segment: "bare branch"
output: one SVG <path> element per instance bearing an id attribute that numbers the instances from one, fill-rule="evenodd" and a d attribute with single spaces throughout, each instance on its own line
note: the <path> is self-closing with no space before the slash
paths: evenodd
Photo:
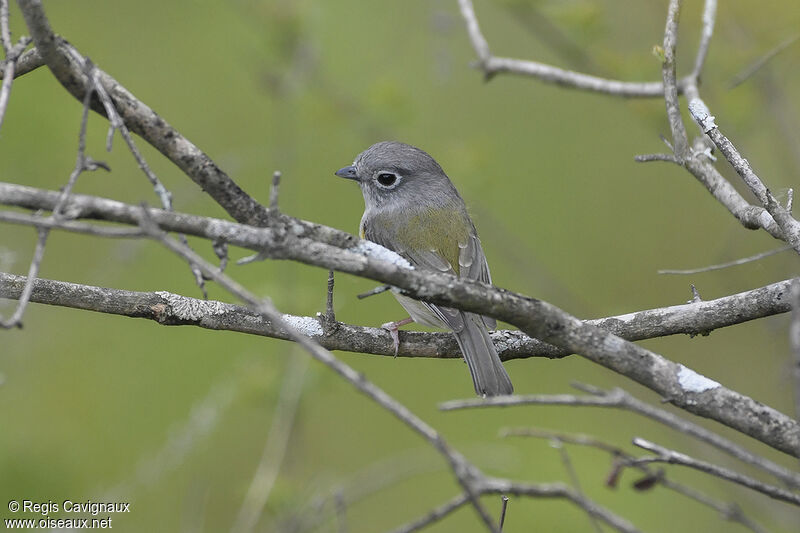
<path id="1" fill-rule="evenodd" d="M 273 174 L 272 179 L 270 190 L 269 199 L 269 210 L 277 212 L 278 208 L 278 202 L 280 181 L 282 176 L 281 172 L 276 170 Z"/>
<path id="2" fill-rule="evenodd" d="M 61 220 L 50 217 L 42 217 L 33 215 L 29 215 L 12 211 L 0 211 L 0 222 L 30 226 L 38 228 L 55 228 L 72 232 L 101 237 L 114 238 L 140 238 L 146 236 L 144 232 L 137 228 L 122 227 L 94 224 L 69 220 Z"/>
<path id="3" fill-rule="evenodd" d="M 268 432 L 262 455 L 231 531 L 238 532 L 253 530 L 272 491 L 284 459 L 299 403 L 308 364 L 308 357 L 297 357 L 292 353 L 287 361 L 287 368 L 282 379 L 282 385 L 270 428 Z"/>
<path id="4" fill-rule="evenodd" d="M 552 439 L 551 440 L 551 445 L 557 449 L 560 455 L 563 464 L 570 478 L 572 484 L 577 496 L 582 500 L 584 500 L 584 506 L 587 498 L 581 487 L 577 473 L 570 459 L 569 454 L 561 441 L 557 437 Z M 593 515 L 589 513 L 590 522 L 594 530 L 598 533 L 602 533 L 602 530 Z"/>
<path id="5" fill-rule="evenodd" d="M 34 70 L 44 65 L 44 62 L 35 47 L 22 53 L 16 60 L 16 66 L 13 73 L 13 78 L 15 79 Z M 0 78 L 5 79 L 5 69 L 0 69 Z M 26 47 L 30 43 L 30 38 L 25 38 Z M 20 42 L 24 42 L 21 39 Z"/>
<path id="6" fill-rule="evenodd" d="M 706 0 L 705 3 L 702 18 L 703 27 L 700 40 L 691 77 L 697 82 L 700 78 L 707 55 L 713 33 L 715 23 L 717 7 L 717 0 Z"/>
<path id="7" fill-rule="evenodd" d="M 577 387 L 590 393 L 590 396 L 562 395 L 525 395 L 479 399 L 457 400 L 443 403 L 438 407 L 443 410 L 452 410 L 468 408 L 503 407 L 526 405 L 557 405 L 603 407 L 619 408 L 642 415 L 707 443 L 733 456 L 742 461 L 757 467 L 771 474 L 793 488 L 800 488 L 800 474 L 795 473 L 763 457 L 753 453 L 714 432 L 665 410 L 650 405 L 634 397 L 622 389 L 617 388 L 606 391 L 582 384 L 573 384 Z"/>
<path id="8" fill-rule="evenodd" d="M 499 528 L 501 533 L 502 533 L 504 526 L 508 506 L 509 498 L 503 494 L 501 497 L 502 504 L 501 508 L 501 512 L 499 522 Z"/>
<path id="9" fill-rule="evenodd" d="M 197 265 L 205 275 L 217 282 L 226 290 L 246 303 L 266 318 L 288 332 L 289 336 L 315 358 L 334 371 L 364 394 L 421 436 L 447 459 L 455 476 L 469 498 L 472 505 L 490 532 L 497 533 L 493 520 L 479 500 L 475 480 L 481 478 L 482 474 L 458 452 L 451 448 L 435 429 L 420 419 L 404 406 L 350 367 L 336 358 L 310 337 L 284 320 L 282 315 L 269 300 L 259 300 L 242 286 L 210 264 L 188 247 L 170 237 L 156 226 L 143 207 L 143 215 L 140 221 L 142 228 L 172 251 L 189 262 Z"/>
<path id="10" fill-rule="evenodd" d="M 334 309 L 334 270 L 330 268 L 328 275 L 326 305 L 326 311 L 324 317 L 324 324 L 329 333 L 331 329 L 335 329 L 337 322 Z"/>
<path id="11" fill-rule="evenodd" d="M 423 516 L 409 523 L 395 529 L 390 533 L 412 533 L 420 530 L 440 520 L 459 508 L 469 501 L 467 495 L 462 493 L 441 505 L 435 508 Z"/>
<path id="12" fill-rule="evenodd" d="M 658 161 L 669 162 L 679 164 L 681 163 L 679 159 L 673 154 L 669 154 L 653 153 L 655 154 L 650 154 L 638 155 L 633 159 L 637 162 L 651 162 Z"/>
<path id="13" fill-rule="evenodd" d="M 191 179 L 213 198 L 236 220 L 260 226 L 268 219 L 267 210 L 247 194 L 236 184 L 204 153 L 109 75 L 98 69 L 96 74 L 98 79 L 111 99 L 119 115 L 130 130 L 139 135 L 187 174 Z M 38 51 L 44 61 L 59 81 L 73 96 L 82 101 L 90 87 L 90 82 L 70 53 L 70 46 L 53 33 L 42 7 L 41 0 L 18 0 L 21 9 Z M 92 109 L 105 116 L 105 110 L 99 99 L 92 99 Z"/>
<path id="14" fill-rule="evenodd" d="M 663 84 L 659 82 L 627 82 L 603 78 L 563 69 L 538 62 L 492 56 L 488 44 L 480 29 L 471 0 L 459 0 L 460 9 L 465 22 L 470 40 L 479 59 L 478 66 L 483 72 L 487 79 L 499 73 L 508 73 L 533 77 L 547 83 L 553 83 L 564 87 L 600 93 L 615 96 L 635 98 L 660 97 L 664 94 Z"/>
<path id="15" fill-rule="evenodd" d="M 6 110 L 8 105 L 12 83 L 17 74 L 18 63 L 22 52 L 29 43 L 31 38 L 26 37 L 22 37 L 16 45 L 12 45 L 9 21 L 9 11 L 8 0 L 0 0 L 0 43 L 4 51 L 5 59 L 1 64 L 0 75 L 3 81 L 0 90 L 0 128 L 2 128 Z"/>
<path id="16" fill-rule="evenodd" d="M 623 468 L 630 467 L 635 468 L 645 473 L 648 478 L 657 480 L 658 484 L 715 510 L 725 519 L 734 522 L 739 523 L 757 533 L 766 532 L 761 526 L 745 516 L 737 504 L 719 501 L 701 492 L 686 485 L 672 481 L 661 472 L 655 472 L 646 464 L 638 464 L 635 457 L 621 448 L 590 436 L 581 434 L 569 434 L 533 428 L 508 428 L 501 430 L 500 436 L 518 436 L 540 438 L 551 440 L 557 440 L 564 443 L 595 448 L 610 454 L 614 461 L 612 465 L 613 470 L 607 483 L 611 488 L 616 487 L 616 481 Z"/>
<path id="17" fill-rule="evenodd" d="M 782 231 L 784 240 L 800 254 L 800 223 L 792 217 L 790 212 L 778 202 L 769 190 L 755 173 L 749 163 L 738 151 L 726 136 L 719 129 L 705 103 L 696 97 L 688 103 L 691 114 L 703 131 L 710 138 L 747 185 Z"/>
<path id="18" fill-rule="evenodd" d="M 575 491 L 560 483 L 540 484 L 531 484 L 514 482 L 509 480 L 496 478 L 488 478 L 485 482 L 483 493 L 491 493 L 522 496 L 527 496 L 538 499 L 547 498 L 553 498 L 566 499 L 581 508 L 589 515 L 603 522 L 617 531 L 633 533 L 640 531 L 626 520 L 615 515 L 606 509 L 589 500 L 582 499 Z"/>
<path id="19" fill-rule="evenodd" d="M 245 307 L 214 301 L 207 301 L 165 292 L 140 292 L 110 289 L 50 280 L 40 278 L 34 281 L 31 302 L 148 319 L 163 325 L 195 326 L 213 330 L 224 330 L 289 340 L 288 334 Z M 678 333 L 698 334 L 725 325 L 724 320 L 741 321 L 754 318 L 754 309 L 763 316 L 791 309 L 787 296 L 791 280 L 736 295 L 689 305 L 677 306 L 594 320 L 588 322 L 630 340 L 638 340 Z M 314 317 L 285 315 L 284 319 L 296 325 L 304 324 L 307 335 L 317 332 L 314 336 L 326 349 L 389 356 L 395 356 L 392 340 L 384 329 L 358 326 L 337 322 L 337 330 L 325 332 Z M 451 333 L 400 331 L 402 340 L 398 357 L 462 358 L 461 353 Z M 559 358 L 568 355 L 566 351 L 532 338 L 517 330 L 499 330 L 490 334 L 503 360 L 537 357 Z M 19 297 L 25 278 L 0 272 L 0 297 L 14 299 Z M 138 229 L 96 227 L 88 224 L 79 231 L 101 236 L 143 237 L 143 232 Z M 30 217 L 31 225 L 52 224 L 51 219 Z M 20 215 L 16 213 L 0 212 L 0 222 Z M 70 228 L 82 223 L 60 221 L 58 228 L 68 224 Z M 691 329 L 677 331 L 685 326 Z"/>
<path id="20" fill-rule="evenodd" d="M 734 77 L 729 84 L 728 89 L 733 89 L 740 85 L 751 77 L 763 67 L 771 60 L 783 51 L 800 39 L 800 32 L 787 38 L 750 65 L 745 68 Z"/>
<path id="21" fill-rule="evenodd" d="M 748 257 L 742 258 L 724 263 L 718 264 L 692 269 L 662 269 L 657 271 L 658 274 L 687 275 L 719 270 L 748 263 L 757 261 L 792 249 L 790 245 L 759 253 Z"/>
<path id="22" fill-rule="evenodd" d="M 382 285 L 363 293 L 357 295 L 357 299 L 362 299 L 376 295 L 380 294 L 389 290 L 391 290 L 391 286 L 387 285 Z"/>
<path id="23" fill-rule="evenodd" d="M 787 295 L 791 280 L 785 280 L 765 287 L 695 304 L 687 304 L 641 311 L 623 315 L 586 321 L 586 323 L 602 328 L 628 340 L 637 340 L 675 334 L 706 334 L 715 329 L 791 310 Z M 206 238 L 214 242 L 224 242 L 254 250 L 263 249 L 265 242 L 278 238 L 268 229 L 262 230 L 218 219 L 152 209 L 150 213 L 162 229 Z M 88 217 L 136 225 L 140 208 L 112 200 L 76 194 L 69 198 L 67 209 L 74 217 Z M 503 360 L 531 356 L 560 357 L 570 355 L 569 351 L 531 338 L 518 330 L 495 333 L 495 343 Z M 51 209 L 57 201 L 59 193 L 17 185 L 0 183 L 0 203 L 32 209 Z M 409 355 L 447 356 L 454 353 L 460 354 L 451 335 L 443 333 L 441 342 L 437 341 L 430 351 L 411 351 Z M 35 218 L 0 211 L 0 220 L 31 225 L 35 225 Z M 91 231 L 88 227 L 73 222 L 53 223 L 48 226 L 73 231 Z M 415 332 L 399 332 L 404 341 L 414 342 Z M 337 231 L 323 226 L 315 226 L 316 230 Z M 384 353 L 370 349 L 369 353 Z M 137 226 L 134 236 L 140 233 Z"/>
<path id="24" fill-rule="evenodd" d="M 89 103 L 92 92 L 87 92 L 84 99 L 79 132 L 78 151 L 75 165 L 66 184 L 58 195 L 52 209 L 52 220 L 61 220 L 65 205 L 80 175 L 90 168 L 87 164 L 87 158 L 85 154 Z M 21 327 L 23 316 L 31 295 L 35 279 L 37 278 L 49 234 L 49 228 L 42 226 L 37 227 L 38 237 L 25 284 L 19 298 L 18 304 L 12 316 L 8 320 L 0 318 L 0 328 L 6 328 Z M 0 7 L 0 17 L 4 16 L 6 27 L 2 31 L 6 33 L 3 37 L 4 44 L 9 37 L 7 23 L 7 3 Z M 13 70 L 4 82 L 8 81 L 9 87 L 13 77 Z M 2 11 L 6 11 L 3 16 Z"/>
<path id="25" fill-rule="evenodd" d="M 800 278 L 795 278 L 791 288 L 792 310 L 792 315 L 789 330 L 790 345 L 793 353 L 793 368 L 795 392 L 795 416 L 800 422 Z"/>
<path id="26" fill-rule="evenodd" d="M 681 4 L 681 0 L 670 0 L 664 37 L 663 50 L 662 76 L 665 89 L 664 93 L 667 115 L 672 133 L 672 144 L 674 148 L 674 152 L 678 159 L 682 161 L 689 155 L 689 145 L 687 135 L 681 116 L 678 98 L 678 88 L 676 78 L 675 53 L 678 29 L 678 21 Z"/>
<path id="27" fill-rule="evenodd" d="M 703 461 L 698 460 L 679 452 L 662 447 L 639 437 L 633 439 L 633 444 L 637 446 L 657 454 L 657 456 L 638 459 L 635 463 L 642 464 L 661 462 L 686 466 L 746 487 L 766 495 L 774 499 L 800 506 L 800 494 L 793 493 L 775 486 L 769 485 L 734 471 Z"/>
<path id="28" fill-rule="evenodd" d="M 581 321 L 549 303 L 475 282 L 460 280 L 446 274 L 416 271 L 396 262 L 391 252 L 332 229 L 283 216 L 273 221 L 273 227 L 260 229 L 216 220 L 190 216 L 176 217 L 169 212 L 152 210 L 151 215 L 156 223 L 173 222 L 169 230 L 191 234 L 198 223 L 204 228 L 204 235 L 213 241 L 225 240 L 232 244 L 257 249 L 271 257 L 295 260 L 304 263 L 338 270 L 392 285 L 412 297 L 493 317 L 514 324 L 527 334 L 581 355 L 647 386 L 676 405 L 691 412 L 712 418 L 789 453 L 800 455 L 800 429 L 795 421 L 776 411 L 702 376 L 655 353 Z M 89 197 L 82 197 L 84 207 L 92 209 L 102 204 L 112 209 L 121 222 L 136 223 L 140 214 L 121 203 L 108 201 L 97 202 Z M 763 416 L 773 417 L 774 423 L 767 425 L 763 423 Z M 83 211 L 85 216 L 92 211 Z"/>

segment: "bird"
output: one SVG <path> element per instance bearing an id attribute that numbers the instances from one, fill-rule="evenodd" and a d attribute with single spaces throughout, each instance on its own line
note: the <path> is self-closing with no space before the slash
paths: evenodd
<path id="1" fill-rule="evenodd" d="M 359 228 L 360 237 L 396 252 L 417 269 L 452 274 L 461 279 L 475 280 L 491 284 L 489 267 L 478 235 L 462 198 L 449 178 L 434 158 L 421 149 L 401 142 L 383 141 L 372 145 L 357 156 L 352 164 L 335 171 L 336 176 L 356 181 L 360 187 L 366 204 Z M 382 325 L 392 333 L 396 352 L 399 344 L 398 327 L 412 321 L 433 327 L 447 329 L 453 333 L 469 369 L 476 394 L 482 397 L 513 394 L 513 386 L 492 342 L 489 331 L 496 328 L 496 321 L 490 317 L 420 301 L 393 291 L 394 296 L 411 316 L 407 319 Z"/>

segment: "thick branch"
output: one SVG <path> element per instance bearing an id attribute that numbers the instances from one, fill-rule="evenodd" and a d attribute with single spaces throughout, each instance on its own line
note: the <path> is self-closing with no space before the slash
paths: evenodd
<path id="1" fill-rule="evenodd" d="M 459 280 L 446 274 L 418 271 L 385 259 L 389 251 L 330 228 L 315 225 L 309 234 L 305 229 L 314 225 L 285 216 L 267 228 L 256 228 L 201 217 L 179 216 L 160 210 L 150 210 L 153 221 L 160 225 L 170 221 L 181 227 L 162 226 L 167 230 L 190 234 L 197 225 L 206 227 L 206 236 L 213 240 L 256 249 L 267 257 L 296 260 L 303 263 L 341 271 L 395 286 L 411 297 L 496 318 L 517 326 L 526 334 L 580 355 L 647 386 L 675 405 L 701 416 L 709 417 L 792 455 L 800 455 L 800 426 L 791 418 L 748 397 L 731 390 L 659 355 L 594 326 L 583 322 L 551 304 L 473 281 Z M 88 216 L 101 205 L 111 208 L 122 221 L 139 223 L 136 211 L 122 203 L 88 197 L 77 197 L 73 212 Z M 338 246 L 307 237 L 329 236 Z M 46 193 L 41 199 L 50 198 Z"/>
<path id="2" fill-rule="evenodd" d="M 214 301 L 203 300 L 165 292 L 141 292 L 104 288 L 43 279 L 36 279 L 33 288 L 31 302 L 153 320 L 163 325 L 192 325 L 213 330 L 224 330 L 289 340 L 285 333 L 245 307 Z M 586 321 L 628 340 L 639 340 L 676 334 L 706 334 L 712 330 L 779 313 L 789 312 L 790 306 L 787 297 L 791 280 L 786 280 L 757 289 L 717 299 Z M 309 316 L 285 317 L 294 324 L 307 324 L 307 333 L 319 337 L 318 341 L 327 349 L 391 356 L 395 356 L 392 338 L 385 330 L 340 323 L 332 330 L 317 329 L 319 319 Z M 517 330 L 502 330 L 490 333 L 502 361 L 533 357 L 559 358 L 569 355 L 568 351 L 532 338 Z M 399 357 L 461 358 L 461 353 L 451 333 L 400 331 Z M 0 298 L 16 299 L 25 277 L 0 273 Z M 102 228 L 103 234 L 88 225 L 77 227 L 94 235 L 113 236 L 142 236 L 139 229 Z M 0 212 L 0 222 L 8 215 L 19 214 Z M 71 222 L 72 227 L 81 223 Z"/>

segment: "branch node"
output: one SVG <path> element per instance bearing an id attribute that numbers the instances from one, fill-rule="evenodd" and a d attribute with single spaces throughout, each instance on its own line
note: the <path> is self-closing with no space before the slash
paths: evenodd
<path id="1" fill-rule="evenodd" d="M 224 272 L 224 271 L 227 266 L 229 258 L 228 255 L 228 245 L 226 241 L 222 240 L 215 240 L 212 245 L 212 248 L 215 254 L 218 258 L 220 260 L 219 267 L 220 272 Z"/>
<path id="2" fill-rule="evenodd" d="M 280 181 L 283 174 L 277 170 L 273 172 L 273 173 L 269 197 L 269 210 L 274 213 L 278 213 L 279 209 L 278 202 Z"/>
<path id="3" fill-rule="evenodd" d="M 703 101 L 699 98 L 693 98 L 688 105 L 690 113 L 694 119 L 698 124 L 703 132 L 707 134 L 718 126 L 715 123 L 715 117 L 711 114 L 709 109 Z"/>
<path id="4" fill-rule="evenodd" d="M 681 164 L 681 162 L 675 155 L 671 154 L 657 153 L 651 154 L 645 154 L 637 155 L 633 158 L 637 162 L 647 162 L 660 161 L 669 162 L 677 164 Z"/>
<path id="5" fill-rule="evenodd" d="M 690 290 L 692 294 L 692 298 L 686 302 L 690 304 L 702 302 L 703 301 L 701 297 L 699 292 L 694 284 L 690 284 Z"/>
<path id="6" fill-rule="evenodd" d="M 324 315 L 320 313 L 317 314 L 325 335 L 328 336 L 332 335 L 338 328 L 338 323 L 335 316 L 333 299 L 334 283 L 334 270 L 330 269 L 328 275 L 326 305 L 326 310 Z"/>

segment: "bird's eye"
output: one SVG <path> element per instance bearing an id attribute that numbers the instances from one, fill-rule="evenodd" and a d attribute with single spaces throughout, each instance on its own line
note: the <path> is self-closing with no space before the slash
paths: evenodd
<path id="1" fill-rule="evenodd" d="M 395 174 L 387 172 L 382 172 L 377 175 L 377 181 L 381 186 L 386 187 L 392 187 L 396 183 L 398 178 Z"/>

